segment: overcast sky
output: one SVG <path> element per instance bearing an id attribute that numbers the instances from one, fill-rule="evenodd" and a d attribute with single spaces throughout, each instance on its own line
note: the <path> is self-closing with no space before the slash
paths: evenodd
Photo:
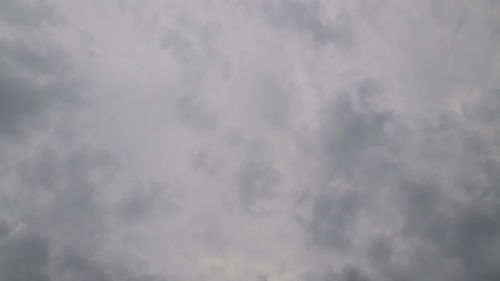
<path id="1" fill-rule="evenodd" d="M 488 0 L 41 0 L 0 0 L 0 280 L 11 281 L 490 281 L 500 280 L 500 1 Z"/>

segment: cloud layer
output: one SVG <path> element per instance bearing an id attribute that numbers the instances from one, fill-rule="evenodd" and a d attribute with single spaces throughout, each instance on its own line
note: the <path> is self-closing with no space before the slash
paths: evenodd
<path id="1" fill-rule="evenodd" d="M 180 0 L 30 1 L 0 0 L 0 280 L 23 281 L 145 281 L 186 280 L 335 281 L 498 280 L 500 276 L 500 79 L 500 4 L 490 0 L 468 1 L 322 0 L 218 1 Z"/>

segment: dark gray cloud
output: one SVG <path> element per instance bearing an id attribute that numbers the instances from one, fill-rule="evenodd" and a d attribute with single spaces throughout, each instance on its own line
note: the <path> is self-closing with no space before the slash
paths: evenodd
<path id="1" fill-rule="evenodd" d="M 20 184 L 12 189 L 8 188 L 4 190 L 13 190 L 17 192 L 10 196 L 6 193 L 4 198 L 9 204 L 3 207 L 2 214 L 12 222 L 6 237 L 2 237 L 3 242 L 8 250 L 2 252 L 3 256 L 1 266 L 5 268 L 1 276 L 12 276 L 11 280 L 54 280 L 49 274 L 54 263 L 53 258 L 57 259 L 60 253 L 70 249 L 86 255 L 93 254 L 107 232 L 102 208 L 93 195 L 95 188 L 104 183 L 100 179 L 92 178 L 97 171 L 105 168 L 105 161 L 98 153 L 78 151 L 65 156 L 57 153 L 57 158 L 50 160 L 46 159 L 55 171 L 51 171 L 53 179 L 45 183 L 51 185 L 44 189 L 37 188 L 38 182 L 31 181 L 32 177 L 27 176 L 34 170 L 23 171 L 22 166 L 19 170 L 23 176 L 31 179 Z M 24 160 L 36 163 L 39 155 L 35 154 Z M 42 157 L 55 151 L 41 153 Z M 55 280 L 67 280 L 64 278 Z"/>
<path id="2" fill-rule="evenodd" d="M 19 281 L 56 281 L 63 280 L 84 281 L 88 280 L 103 281 L 117 280 L 118 270 L 105 264 L 96 258 L 97 251 L 106 244 L 110 236 L 109 224 L 110 216 L 118 212 L 112 204 L 107 205 L 102 197 L 105 188 L 109 187 L 119 169 L 118 161 L 114 155 L 104 150 L 91 148 L 59 134 L 61 130 L 70 130 L 74 136 L 79 134 L 73 119 L 75 111 L 79 111 L 83 100 L 81 81 L 74 70 L 73 59 L 68 51 L 50 35 L 62 20 L 54 7 L 43 2 L 0 1 L 1 27 L 7 27 L 14 31 L 13 36 L 0 36 L 0 142 L 6 145 L 2 147 L 2 177 L 7 180 L 2 181 L 0 189 L 0 279 Z M 127 270 L 120 270 L 120 280 L 156 280 L 149 274 L 132 272 Z M 130 212 L 141 212 L 141 205 Z M 18 154 L 8 152 L 9 150 L 22 152 Z M 145 197 L 140 204 L 148 204 Z"/>
<path id="3" fill-rule="evenodd" d="M 334 194 L 328 194 L 328 192 L 321 192 L 314 200 L 312 213 L 313 219 L 306 224 L 309 231 L 311 231 L 314 242 L 324 249 L 332 249 L 342 251 L 352 246 L 350 239 L 356 219 L 359 214 L 360 203 L 355 191 L 348 191 L 343 193 L 337 192 Z M 330 188 L 335 188 L 335 185 Z"/>
<path id="4" fill-rule="evenodd" d="M 332 20 L 323 14 L 324 10 L 320 1 L 283 1 L 266 1 L 262 2 L 262 11 L 267 21 L 274 26 L 293 32 L 297 32 L 305 34 L 315 43 L 319 45 L 331 44 L 335 44 L 352 46 L 354 42 L 354 36 L 352 32 L 350 23 L 347 14 L 341 14 Z"/>
<path id="5" fill-rule="evenodd" d="M 342 273 L 342 277 L 339 279 L 342 281 L 370 281 L 371 279 L 366 276 L 363 272 L 356 268 L 347 266 L 349 267 L 344 268 L 343 272 Z"/>
<path id="6" fill-rule="evenodd" d="M 200 101 L 200 98 L 194 95 L 184 95 L 178 99 L 176 103 L 179 114 L 180 122 L 186 126 L 191 127 L 196 129 L 211 130 L 215 129 L 217 124 L 216 117 L 214 113 L 210 112 L 207 105 L 202 101 Z"/>
<path id="7" fill-rule="evenodd" d="M 398 116 L 367 111 L 355 113 L 352 104 L 346 96 L 339 97 L 331 111 L 332 116 L 322 129 L 328 133 L 319 133 L 320 139 L 325 139 L 325 155 L 329 160 L 321 165 L 328 167 L 326 175 L 319 183 L 324 185 L 312 199 L 311 219 L 302 224 L 311 235 L 314 247 L 319 247 L 322 251 L 350 253 L 363 246 L 354 238 L 364 229 L 376 226 L 377 222 L 385 223 L 390 235 L 374 235 L 361 259 L 368 259 L 371 265 L 365 267 L 375 269 L 383 280 L 411 280 L 430 279 L 453 280 L 495 280 L 500 272 L 495 266 L 500 260 L 498 253 L 500 230 L 495 218 L 500 210 L 497 203 L 499 199 L 498 176 L 500 169 L 497 146 L 498 140 L 479 137 L 482 132 L 498 132 L 498 119 L 490 108 L 497 107 L 495 91 L 485 90 L 473 100 L 462 104 L 464 115 L 445 113 L 421 121 L 420 129 L 402 129 L 395 135 L 386 133 L 384 122 L 394 123 Z M 371 162 L 370 147 L 385 154 Z M 385 166 L 389 169 L 375 175 L 369 171 L 375 166 Z M 393 221 L 381 220 L 387 211 L 394 212 L 391 216 Z M 395 158 L 399 158 L 399 166 L 385 165 Z M 364 218 L 372 218 L 371 222 L 362 227 Z M 385 146 L 404 148 L 380 150 Z M 366 280 L 353 274 L 353 280 Z M 379 197 L 387 191 L 390 197 Z M 386 178 L 383 182 L 373 177 Z M 406 143 L 397 143 L 403 140 L 411 140 Z M 404 138 L 397 134 L 408 134 Z M 366 165 L 359 161 L 371 163 Z"/>
<path id="8" fill-rule="evenodd" d="M 351 265 L 348 265 L 337 271 L 335 271 L 330 268 L 325 270 L 317 271 L 311 271 L 304 274 L 303 279 L 309 281 L 370 281 L 371 279 L 364 274 L 361 270 Z"/>
<path id="9" fill-rule="evenodd" d="M 110 281 L 111 279 L 100 265 L 96 263 L 90 259 L 79 256 L 73 253 L 68 253 L 62 257 L 60 262 L 56 266 L 56 280 L 82 281 L 87 280 L 106 281 Z"/>
<path id="10" fill-rule="evenodd" d="M 40 1 L 29 1 L 3 0 L 0 4 L 0 17 L 1 21 L 17 26 L 26 27 L 38 27 L 42 24 L 54 24 L 62 22 L 62 17 L 58 14 L 53 6 Z"/>
<path id="11" fill-rule="evenodd" d="M 143 216 L 155 198 L 131 198 L 132 203 L 120 198 L 116 206 L 104 200 L 102 191 L 109 188 L 119 167 L 113 155 L 105 151 L 83 148 L 72 149 L 62 146 L 57 149 L 45 147 L 21 160 L 17 169 L 20 181 L 17 186 L 5 189 L 1 199 L 8 204 L 2 205 L 2 215 L 12 223 L 2 220 L 0 243 L 2 249 L 0 257 L 0 276 L 14 280 L 83 280 L 116 280 L 117 276 L 121 276 L 121 280 L 148 280 L 148 274 L 117 268 L 108 264 L 97 258 L 97 253 L 108 243 L 111 233 L 111 220 L 125 220 L 128 225 L 134 222 L 137 216 Z M 120 215 L 124 207 L 125 216 Z M 50 167 L 45 169 L 40 166 Z"/>
<path id="12" fill-rule="evenodd" d="M 50 281 L 48 269 L 50 250 L 47 243 L 44 239 L 32 234 L 23 234 L 12 237 L 2 237 L 0 241 L 0 247 L 1 251 L 0 258 L 0 276 L 5 279 L 18 281 L 25 280 L 33 280 Z"/>
<path id="13" fill-rule="evenodd" d="M 29 71 L 38 71 L 33 68 L 38 66 L 43 67 L 36 62 L 37 66 L 31 67 L 25 67 L 17 60 L 10 57 L 8 53 L 0 50 L 5 56 L 3 62 L 0 67 L 0 102 L 1 106 L 0 115 L 0 133 L 4 139 L 14 138 L 33 129 L 42 128 L 48 129 L 49 125 L 48 114 L 49 110 L 55 106 L 75 106 L 78 99 L 77 93 L 72 92 L 73 81 L 58 76 L 45 69 L 38 73 L 33 74 Z M 53 79 L 53 81 L 36 81 L 43 79 Z M 6 58 L 11 58 L 11 61 L 6 61 Z M 23 59 L 27 58 L 23 54 Z"/>
<path id="14" fill-rule="evenodd" d="M 238 195 L 244 207 L 251 211 L 258 210 L 257 204 L 264 198 L 273 197 L 277 191 L 277 187 L 280 183 L 281 177 L 279 172 L 273 167 L 271 163 L 267 163 L 264 161 L 250 161 L 250 162 L 243 164 L 239 169 L 236 176 L 236 181 L 238 185 Z"/>
<path id="15" fill-rule="evenodd" d="M 178 195 L 169 188 L 165 183 L 154 182 L 149 184 L 139 183 L 132 184 L 132 188 L 121 197 L 116 206 L 116 216 L 126 224 L 130 224 L 134 222 L 139 222 L 153 218 L 160 214 L 164 215 L 168 212 L 175 212 L 179 207 L 177 203 Z"/>
<path id="16" fill-rule="evenodd" d="M 22 136 L 31 131 L 44 131 L 50 128 L 52 114 L 54 110 L 61 111 L 72 110 L 78 106 L 80 99 L 80 93 L 77 75 L 73 70 L 69 60 L 69 56 L 59 44 L 46 37 L 44 27 L 38 29 L 21 31 L 13 36 L 0 38 L 0 135 L 3 140 L 15 139 Z M 16 1 L 7 1 L 1 5 L 12 5 L 19 8 L 24 6 L 27 12 L 37 8 L 21 4 Z M 52 14 L 41 14 L 39 19 L 33 19 L 41 22 L 47 17 L 52 17 Z M 16 11 L 8 11 L 9 14 L 15 14 Z M 13 25 L 18 26 L 18 22 Z M 27 14 L 27 18 L 31 19 Z"/>
<path id="17" fill-rule="evenodd" d="M 385 112 L 370 105 L 370 99 L 369 94 L 375 94 L 377 92 L 371 93 L 365 81 L 360 86 L 358 91 L 352 96 L 346 93 L 330 103 L 323 108 L 321 114 L 322 114 L 320 136 L 321 145 L 326 162 L 323 167 L 328 170 L 324 171 L 325 177 L 335 176 L 340 173 L 347 177 L 356 176 L 352 174 L 358 172 L 357 167 L 363 163 L 365 154 L 372 148 L 387 142 L 384 129 L 387 124 L 393 122 L 390 112 Z M 360 104 L 356 106 L 354 99 L 356 96 L 361 98 Z M 370 89 L 373 91 L 379 91 L 376 89 Z"/>

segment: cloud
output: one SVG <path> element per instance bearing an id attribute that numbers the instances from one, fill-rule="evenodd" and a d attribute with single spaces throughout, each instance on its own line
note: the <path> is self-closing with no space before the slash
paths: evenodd
<path id="1" fill-rule="evenodd" d="M 262 198 L 271 197 L 277 192 L 275 190 L 280 181 L 280 173 L 269 163 L 250 162 L 244 164 L 239 170 L 236 176 L 236 180 L 239 186 L 238 191 L 239 196 L 245 208 L 252 210 L 258 209 L 257 204 Z"/>
<path id="2" fill-rule="evenodd" d="M 403 2 L 390 0 L 330 1 L 247 1 L 151 0 L 140 2 L 103 0 L 98 3 L 51 0 L 2 1 L 0 9 L 0 279 L 61 281 L 260 280 L 272 281 L 497 280 L 500 248 L 499 200 L 500 164 L 500 95 L 498 49 L 500 42 L 497 4 L 489 0 Z"/>
<path id="3" fill-rule="evenodd" d="M 68 56 L 62 47 L 55 42 L 41 35 L 45 32 L 45 28 L 41 27 L 37 29 L 14 32 L 13 36 L 0 36 L 0 53 L 2 58 L 0 65 L 0 132 L 2 139 L 7 140 L 19 139 L 23 135 L 33 130 L 47 130 L 50 125 L 50 119 L 52 108 L 59 106 L 71 110 L 79 104 L 80 96 L 76 76 L 68 60 Z M 1 5 L 12 6 L 13 11 L 2 10 L 12 16 L 27 17 L 27 20 L 36 20 L 40 22 L 53 17 L 52 13 L 41 13 L 35 12 L 41 7 L 21 4 L 15 1 L 7 1 Z M 19 27 L 22 23 L 14 22 L 7 26 Z M 29 11 L 33 11 L 38 17 L 31 15 Z M 21 10 L 28 14 L 26 15 L 20 12 Z M 21 15 L 16 15 L 17 11 Z"/>
<path id="4" fill-rule="evenodd" d="M 74 71 L 74 61 L 70 54 L 59 42 L 47 36 L 58 23 L 56 9 L 51 5 L 39 2 L 33 4 L 15 1 L 3 1 L 2 5 L 3 23 L 14 31 L 12 37 L 4 34 L 0 37 L 0 136 L 2 159 L 2 180 L 0 212 L 0 278 L 12 280 L 113 280 L 105 265 L 95 259 L 96 251 L 107 241 L 109 233 L 106 206 L 96 192 L 109 184 L 118 168 L 114 155 L 103 150 L 87 148 L 80 142 L 68 137 L 68 133 L 78 135 L 76 128 L 67 128 L 75 125 L 74 112 L 82 109 L 81 81 Z M 128 276 L 133 277 L 135 273 L 128 272 Z"/>
<path id="5" fill-rule="evenodd" d="M 2 21 L 14 25 L 25 27 L 35 27 L 41 24 L 52 24 L 59 23 L 63 20 L 57 13 L 55 8 L 51 5 L 40 1 L 34 3 L 27 1 L 21 1 L 7 0 L 0 3 L 0 8 L 2 17 Z"/>
<path id="6" fill-rule="evenodd" d="M 49 250 L 45 241 L 39 237 L 33 236 L 27 236 L 21 237 L 12 238 L 6 241 L 2 241 L 2 250 L 0 266 L 0 275 L 4 278 L 11 280 L 50 280 L 47 269 L 47 266 L 49 258 Z"/>
<path id="7" fill-rule="evenodd" d="M 335 141 L 327 143 L 341 144 L 343 154 L 337 154 L 334 149 L 328 154 L 334 162 L 325 164 L 335 172 L 326 173 L 331 177 L 325 177 L 327 185 L 320 188 L 312 199 L 311 217 L 302 225 L 311 235 L 314 246 L 332 253 L 342 252 L 349 256 L 355 249 L 364 248 L 364 241 L 354 237 L 370 237 L 371 242 L 366 248 L 366 256 L 354 256 L 362 265 L 367 257 L 371 267 L 381 274 L 380 278 L 411 280 L 415 278 L 453 280 L 472 279 L 489 280 L 499 273 L 493 265 L 499 258 L 496 248 L 499 242 L 497 224 L 493 220 L 499 210 L 495 205 L 498 199 L 498 191 L 495 186 L 498 181 L 497 172 L 500 167 L 495 146 L 484 138 L 477 139 L 481 125 L 490 124 L 490 115 L 475 118 L 474 114 L 458 115 L 448 111 L 446 116 L 420 122 L 421 129 L 406 129 L 399 132 L 409 135 L 404 137 L 385 133 L 354 137 L 349 142 Z M 475 107 L 483 112 L 486 105 L 479 101 L 491 97 L 488 91 L 484 91 L 473 101 L 462 104 L 462 108 Z M 346 132 L 356 131 L 358 122 L 346 122 L 351 119 L 339 114 L 335 122 L 344 122 Z M 362 152 L 363 158 L 369 165 L 345 160 L 346 156 Z M 383 153 L 381 158 L 369 159 L 374 156 L 367 148 L 369 144 Z M 390 169 L 374 175 L 369 169 L 385 166 Z M 375 123 L 370 123 L 369 128 L 384 131 Z M 386 166 L 395 159 L 399 166 Z M 340 169 L 346 169 L 349 173 L 335 173 Z M 380 150 L 384 145 L 389 145 L 390 150 Z M 351 135 L 346 133 L 340 133 L 341 137 Z M 330 124 L 329 129 L 338 127 Z M 386 179 L 381 181 L 372 176 Z M 338 183 L 341 177 L 345 183 Z M 368 118 L 373 122 L 378 118 Z M 405 147 L 401 151 L 395 147 Z M 493 126 L 488 129 L 496 131 Z M 335 110 L 340 114 L 343 110 Z"/>
<path id="8" fill-rule="evenodd" d="M 334 20 L 330 20 L 327 16 L 322 15 L 323 9 L 323 4 L 319 1 L 264 1 L 262 5 L 261 9 L 265 16 L 265 19 L 274 26 L 288 30 L 292 32 L 297 32 L 305 34 L 315 43 L 319 45 L 334 44 L 353 46 L 354 40 L 348 16 L 345 14 L 338 15 Z"/>

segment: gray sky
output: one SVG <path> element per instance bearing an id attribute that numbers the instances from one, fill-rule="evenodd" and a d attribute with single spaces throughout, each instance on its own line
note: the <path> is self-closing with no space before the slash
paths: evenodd
<path id="1" fill-rule="evenodd" d="M 500 279 L 500 51 L 500 2 L 491 0 L 425 0 L 421 1 L 375 0 L 0 0 L 0 281 L 408 281 L 431 280 L 456 281 L 491 281 Z"/>

